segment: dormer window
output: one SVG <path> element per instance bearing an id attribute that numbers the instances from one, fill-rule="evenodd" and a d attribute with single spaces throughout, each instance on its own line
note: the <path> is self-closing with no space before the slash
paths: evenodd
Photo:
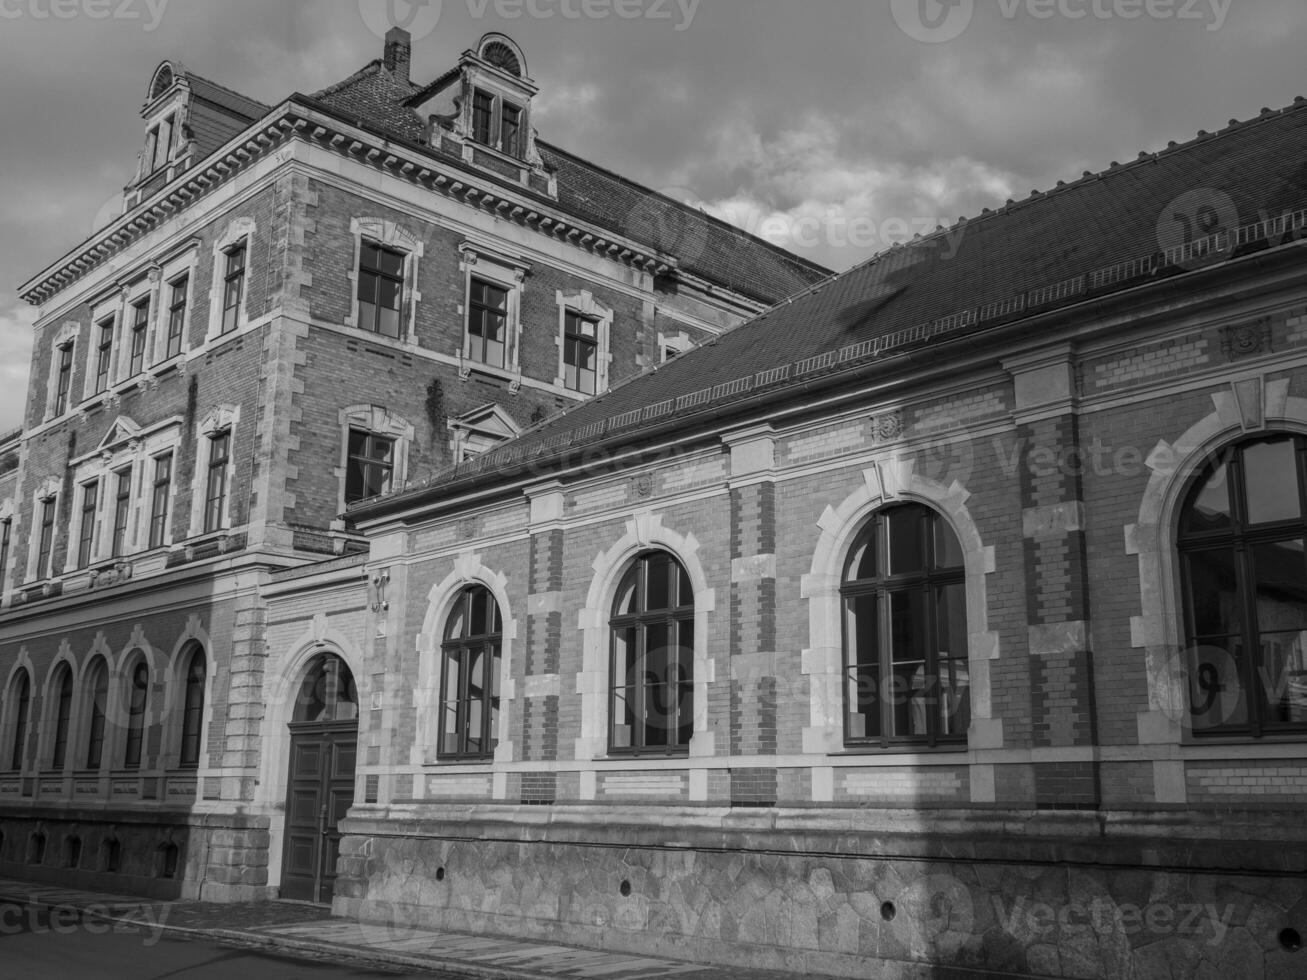
<path id="1" fill-rule="evenodd" d="M 522 131 L 523 111 L 522 107 L 481 89 L 474 91 L 472 127 L 472 136 L 475 141 L 494 148 L 507 155 L 522 157 Z"/>
<path id="2" fill-rule="evenodd" d="M 174 114 L 169 114 L 157 125 L 150 128 L 147 134 L 147 140 L 143 163 L 144 174 L 149 175 L 166 165 L 169 161 L 174 129 Z"/>

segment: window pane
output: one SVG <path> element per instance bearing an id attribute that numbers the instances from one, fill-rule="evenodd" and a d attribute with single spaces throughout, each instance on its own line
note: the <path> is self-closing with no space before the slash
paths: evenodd
<path id="1" fill-rule="evenodd" d="M 400 318 L 397 310 L 383 307 L 380 312 L 380 319 L 376 330 L 383 336 L 395 338 L 400 337 Z"/>
<path id="2" fill-rule="evenodd" d="M 935 545 L 935 567 L 939 569 L 950 569 L 964 567 L 964 558 L 962 548 L 958 539 L 952 528 L 942 518 L 934 517 L 932 521 L 934 527 Z"/>
<path id="3" fill-rule="evenodd" d="M 925 663 L 896 663 L 893 668 L 891 697 L 892 703 L 893 736 L 919 736 L 928 734 L 928 703 L 934 692 L 930 691 Z"/>
<path id="4" fill-rule="evenodd" d="M 1267 721 L 1271 724 L 1301 724 L 1307 721 L 1307 631 L 1297 630 L 1286 632 L 1262 632 L 1260 639 L 1261 668 L 1257 679 L 1263 687 L 1263 703 L 1267 711 Z"/>
<path id="5" fill-rule="evenodd" d="M 894 575 L 923 571 L 925 567 L 925 557 L 923 545 L 923 510 L 917 507 L 904 507 L 887 512 L 885 523 L 889 537 L 889 574 Z"/>
<path id="6" fill-rule="evenodd" d="M 1182 521 L 1182 532 L 1187 533 L 1202 533 L 1228 529 L 1231 525 L 1230 483 L 1228 477 L 1229 470 L 1227 464 L 1222 464 L 1194 491 Z"/>
<path id="7" fill-rule="evenodd" d="M 619 586 L 613 614 L 618 616 L 631 615 L 636 612 L 636 588 L 638 583 L 639 567 L 638 563 L 628 571 Z"/>
<path id="8" fill-rule="evenodd" d="M 877 622 L 878 600 L 875 595 L 852 596 L 845 600 L 847 681 L 848 735 L 854 739 L 879 736 L 881 732 L 879 691 L 880 683 Z"/>
<path id="9" fill-rule="evenodd" d="M 1256 545 L 1252 549 L 1256 576 L 1257 628 L 1266 633 L 1307 628 L 1307 565 L 1304 560 L 1303 538 Z"/>
<path id="10" fill-rule="evenodd" d="M 378 253 L 378 269 L 389 276 L 397 278 L 402 277 L 404 261 L 404 256 L 400 253 L 386 249 L 381 249 Z"/>
<path id="11" fill-rule="evenodd" d="M 1193 730 L 1199 732 L 1227 726 L 1247 726 L 1249 718 L 1247 700 L 1244 694 L 1242 679 L 1242 643 L 1239 638 L 1193 645 L 1188 652 L 1189 666 L 1189 692 L 1190 714 Z"/>
<path id="12" fill-rule="evenodd" d="M 923 591 L 913 590 L 890 593 L 890 616 L 892 659 L 896 662 L 913 662 L 925 660 L 927 638 L 925 609 L 926 605 L 926 595 Z"/>
<path id="13" fill-rule="evenodd" d="M 1251 445 L 1244 452 L 1244 479 L 1247 496 L 1248 520 L 1252 525 L 1301 518 L 1301 513 L 1295 444 L 1291 439 Z"/>
<path id="14" fill-rule="evenodd" d="M 860 535 L 855 542 L 846 570 L 845 581 L 854 581 L 872 579 L 877 575 L 876 541 L 876 525 L 873 521 Z"/>
<path id="15" fill-rule="evenodd" d="M 667 556 L 660 554 L 650 555 L 646 564 L 646 589 L 645 610 L 660 610 L 670 608 L 672 595 L 671 591 L 672 585 L 671 579 L 672 565 Z"/>
<path id="16" fill-rule="evenodd" d="M 612 707 L 611 743 L 614 748 L 628 748 L 633 746 L 633 737 L 636 721 L 635 717 L 637 689 L 636 685 L 639 663 L 636 628 L 629 627 L 613 631 L 613 671 L 614 677 Z"/>
<path id="17" fill-rule="evenodd" d="M 966 736 L 970 721 L 969 694 L 969 668 L 965 659 L 948 659 L 941 662 L 939 667 L 940 705 L 941 735 L 958 736 Z"/>
<path id="18" fill-rule="evenodd" d="M 1238 593 L 1236 555 L 1232 549 L 1192 552 L 1187 557 L 1194 637 L 1223 636 L 1238 632 L 1242 627 L 1241 606 Z"/>
<path id="19" fill-rule="evenodd" d="M 965 587 L 960 583 L 940 587 L 936 593 L 936 636 L 938 651 L 941 656 L 965 658 L 968 652 L 968 633 L 966 621 L 966 604 Z"/>
<path id="20" fill-rule="evenodd" d="M 450 616 L 445 635 L 445 640 L 454 640 L 463 638 L 469 635 L 466 630 L 466 600 L 460 599 L 456 604 L 454 610 Z"/>
<path id="21" fill-rule="evenodd" d="M 471 619 L 469 635 L 474 636 L 486 636 L 488 623 L 487 616 L 487 607 L 484 596 L 478 592 L 473 592 L 471 596 Z"/>

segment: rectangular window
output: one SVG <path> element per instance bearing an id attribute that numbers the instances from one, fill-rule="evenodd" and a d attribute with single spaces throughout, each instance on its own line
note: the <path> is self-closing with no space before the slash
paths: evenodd
<path id="1" fill-rule="evenodd" d="M 477 90 L 474 95 L 473 112 L 473 139 L 481 144 L 491 145 L 493 137 L 493 117 L 494 97 L 487 93 Z"/>
<path id="2" fill-rule="evenodd" d="M 130 512 L 132 470 L 129 468 L 117 473 L 117 486 L 115 502 L 114 520 L 112 544 L 112 557 L 119 557 L 125 554 L 126 537 Z"/>
<path id="3" fill-rule="evenodd" d="M 358 326 L 362 329 L 378 333 L 384 336 L 395 338 L 400 337 L 400 314 L 402 303 L 405 254 L 363 241 L 361 250 L 358 289 Z"/>
<path id="4" fill-rule="evenodd" d="M 151 507 L 151 519 L 149 545 L 151 549 L 162 547 L 165 543 L 169 512 L 173 455 L 169 453 L 155 458 L 155 466 Z"/>
<path id="5" fill-rule="evenodd" d="M 58 348 L 59 363 L 56 384 L 56 391 L 54 407 L 54 416 L 60 416 L 68 410 L 72 376 L 73 358 L 73 344 L 69 343 Z"/>
<path id="6" fill-rule="evenodd" d="M 153 127 L 147 131 L 147 139 L 143 161 L 143 167 L 144 175 L 147 176 L 155 170 L 155 161 L 157 157 L 157 150 L 159 139 L 159 127 Z"/>
<path id="7" fill-rule="evenodd" d="M 572 390 L 591 395 L 596 394 L 598 346 L 598 327 L 595 322 L 568 311 L 565 315 L 564 342 L 564 379 L 566 387 Z"/>
<path id="8" fill-rule="evenodd" d="M 234 331 L 239 326 L 239 319 L 245 285 L 246 243 L 242 242 L 226 252 L 221 333 L 225 334 Z"/>
<path id="9" fill-rule="evenodd" d="M 508 291 L 504 288 L 473 277 L 471 284 L 466 345 L 466 355 L 469 359 L 500 368 L 505 367 L 508 306 Z"/>
<path id="10" fill-rule="evenodd" d="M 90 564 L 94 551 L 96 532 L 96 513 L 98 502 L 98 480 L 83 485 L 78 555 L 78 567 L 85 567 Z"/>
<path id="11" fill-rule="evenodd" d="M 145 360 L 146 342 L 150 311 L 150 302 L 148 297 L 133 305 L 133 319 L 131 333 L 130 359 L 128 377 L 133 377 L 142 372 L 144 368 Z"/>
<path id="12" fill-rule="evenodd" d="M 0 523 L 0 591 L 3 591 L 3 578 L 8 562 L 11 544 L 12 518 Z"/>
<path id="13" fill-rule="evenodd" d="M 164 359 L 169 359 L 181 353 L 187 303 L 189 278 L 184 275 L 170 283 L 170 294 L 168 326 Z"/>
<path id="14" fill-rule="evenodd" d="M 506 154 L 513 156 L 521 156 L 520 147 L 520 140 L 522 109 L 505 101 L 502 105 L 500 140 L 500 149 Z"/>
<path id="15" fill-rule="evenodd" d="M 214 434 L 210 439 L 209 458 L 206 487 L 204 529 L 206 533 L 221 529 L 228 488 L 228 470 L 230 446 L 230 431 Z"/>
<path id="16" fill-rule="evenodd" d="M 98 324 L 99 333 L 97 342 L 95 394 L 103 392 L 107 389 L 109 385 L 113 346 L 114 321 L 112 317 Z"/>
<path id="17" fill-rule="evenodd" d="M 51 563 L 57 505 L 57 498 L 52 497 L 41 502 L 41 523 L 36 574 L 38 579 L 49 576 Z"/>
<path id="18" fill-rule="evenodd" d="M 358 430 L 350 429 L 348 439 L 348 453 L 346 477 L 345 500 L 347 504 L 379 495 L 388 491 L 392 482 L 395 443 L 393 439 Z"/>

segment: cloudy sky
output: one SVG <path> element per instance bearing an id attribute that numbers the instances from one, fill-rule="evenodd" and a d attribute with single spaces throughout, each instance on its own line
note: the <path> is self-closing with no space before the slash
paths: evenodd
<path id="1" fill-rule="evenodd" d="M 152 68 L 165 57 L 267 103 L 329 85 L 379 55 L 386 21 L 398 18 L 414 32 L 414 76 L 425 81 L 449 66 L 487 30 L 504 30 L 520 42 L 541 91 L 536 121 L 543 138 L 688 201 L 840 270 L 898 239 L 1135 155 L 1307 94 L 1307 5 L 1298 0 L 425 0 L 222 0 L 0 0 L 0 432 L 20 425 L 34 312 L 18 300 L 15 287 L 84 238 L 111 213 L 145 136 L 138 113 Z"/>

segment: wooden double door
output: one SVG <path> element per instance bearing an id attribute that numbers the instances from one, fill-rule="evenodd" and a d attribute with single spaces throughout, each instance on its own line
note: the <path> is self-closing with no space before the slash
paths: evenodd
<path id="1" fill-rule="evenodd" d="M 281 893 L 282 898 L 330 904 L 333 894 L 341 836 L 338 825 L 353 804 L 357 747 L 357 723 L 335 724 L 300 723 L 291 725 L 291 754 L 289 767 Z"/>

